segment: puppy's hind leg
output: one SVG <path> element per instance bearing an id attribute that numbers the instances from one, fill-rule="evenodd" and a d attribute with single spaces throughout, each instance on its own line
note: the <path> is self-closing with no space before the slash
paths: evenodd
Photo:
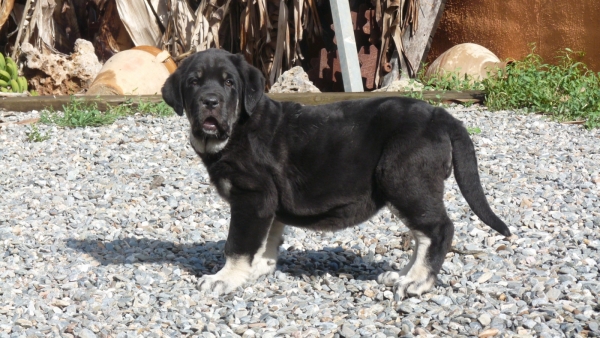
<path id="1" fill-rule="evenodd" d="M 411 233 L 415 241 L 415 246 L 409 263 L 399 272 L 391 271 L 382 273 L 378 277 L 378 282 L 390 286 L 394 285 L 395 295 L 395 299 L 398 300 L 410 295 L 419 295 L 430 290 L 434 285 L 444 260 L 446 254 L 450 248 L 454 230 L 453 224 L 447 216 L 445 209 L 441 208 L 434 212 L 422 214 L 416 217 L 402 217 L 407 226 L 411 229 Z"/>

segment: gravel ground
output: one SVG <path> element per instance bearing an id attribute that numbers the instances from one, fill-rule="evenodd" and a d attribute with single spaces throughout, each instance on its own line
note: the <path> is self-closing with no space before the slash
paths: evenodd
<path id="1" fill-rule="evenodd" d="M 401 268 L 413 252 L 407 248 L 406 227 L 385 210 L 358 227 L 334 233 L 287 229 L 276 273 L 221 297 L 196 291 L 196 282 L 203 273 L 215 273 L 224 263 L 223 250 L 230 209 L 216 194 L 201 163 L 187 143 L 187 119 L 139 117 L 118 120 L 114 125 L 96 128 L 66 129 L 40 125 L 41 132 L 51 132 L 51 139 L 38 143 L 27 142 L 28 125 L 4 125 L 0 131 L 0 337 L 178 337 L 182 336 L 219 337 L 339 337 L 438 336 L 573 337 L 600 336 L 600 273 L 600 131 L 550 122 L 539 116 L 453 107 L 451 111 L 468 126 L 481 129 L 473 138 L 477 146 L 483 184 L 492 207 L 516 235 L 508 240 L 481 223 L 468 208 L 453 179 L 447 181 L 446 204 L 456 227 L 453 251 L 447 255 L 438 284 L 430 293 L 396 302 L 391 289 L 376 283 L 375 276 L 384 270 Z M 1 122 L 31 118 L 38 113 L 0 113 Z"/>

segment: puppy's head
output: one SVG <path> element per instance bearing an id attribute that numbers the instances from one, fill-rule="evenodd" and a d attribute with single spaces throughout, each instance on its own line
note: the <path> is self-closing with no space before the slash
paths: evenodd
<path id="1" fill-rule="evenodd" d="M 217 142 L 217 140 L 224 142 L 230 137 L 233 128 L 242 113 L 251 116 L 264 93 L 265 80 L 260 71 L 246 63 L 242 55 L 235 55 L 225 51 L 216 49 L 210 49 L 192 55 L 182 62 L 178 68 L 167 80 L 162 89 L 162 97 L 180 116 L 185 111 L 191 127 L 191 135 L 197 140 Z"/>

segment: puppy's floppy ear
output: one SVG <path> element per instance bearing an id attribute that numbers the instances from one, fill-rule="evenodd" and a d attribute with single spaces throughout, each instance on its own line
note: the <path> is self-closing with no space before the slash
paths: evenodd
<path id="1" fill-rule="evenodd" d="M 265 79 L 262 73 L 258 69 L 247 63 L 242 54 L 237 55 L 239 61 L 238 66 L 239 70 L 244 82 L 243 95 L 244 107 L 246 112 L 251 116 L 257 104 L 263 96 L 265 88 Z"/>
<path id="2" fill-rule="evenodd" d="M 169 76 L 165 82 L 162 88 L 162 95 L 165 102 L 174 109 L 177 114 L 181 116 L 183 113 L 184 108 L 183 105 L 183 99 L 181 91 L 181 77 L 180 72 L 181 71 L 177 70 Z"/>

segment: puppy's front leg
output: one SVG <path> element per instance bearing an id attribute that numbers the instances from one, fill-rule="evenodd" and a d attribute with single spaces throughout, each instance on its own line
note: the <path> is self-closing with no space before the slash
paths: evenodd
<path id="1" fill-rule="evenodd" d="M 262 275 L 272 273 L 276 267 L 278 249 L 282 242 L 282 236 L 285 225 L 271 218 L 262 218 L 255 215 L 249 215 L 241 210 L 235 210 L 232 205 L 232 215 L 227 242 L 225 246 L 226 265 L 214 275 L 206 275 L 201 278 L 197 288 L 203 291 L 207 290 L 221 294 L 230 292 L 248 281 L 254 280 Z"/>

